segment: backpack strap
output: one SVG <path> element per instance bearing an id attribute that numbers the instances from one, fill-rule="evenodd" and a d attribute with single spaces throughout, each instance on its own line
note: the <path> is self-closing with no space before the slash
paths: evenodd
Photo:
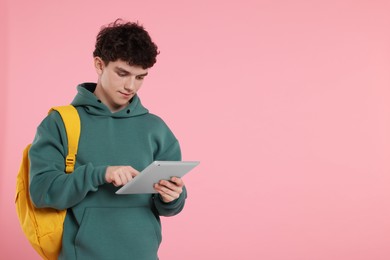
<path id="1" fill-rule="evenodd" d="M 54 107 L 50 109 L 49 113 L 54 110 L 58 112 L 61 116 L 64 123 L 67 135 L 68 143 L 68 154 L 65 160 L 66 170 L 65 168 L 66 173 L 71 173 L 74 171 L 74 167 L 76 162 L 76 157 L 78 148 L 78 144 L 81 130 L 80 119 L 77 109 L 72 105 L 68 105 L 66 106 L 60 106 Z"/>

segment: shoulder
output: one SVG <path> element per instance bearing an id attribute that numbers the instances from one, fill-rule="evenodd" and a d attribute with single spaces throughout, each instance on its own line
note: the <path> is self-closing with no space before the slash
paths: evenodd
<path id="1" fill-rule="evenodd" d="M 31 152 L 28 154 L 39 154 L 43 151 L 49 147 L 55 147 L 63 152 L 66 151 L 61 147 L 65 147 L 67 144 L 67 137 L 65 128 L 59 113 L 55 111 L 48 114 L 41 122 L 38 127 L 33 141 L 30 150 Z"/>
<path id="2" fill-rule="evenodd" d="M 53 137 L 57 139 L 58 138 L 62 139 L 67 136 L 66 135 L 65 125 L 64 124 L 60 114 L 56 111 L 50 111 L 43 119 L 39 125 L 37 129 L 37 135 L 44 139 L 45 135 L 48 138 Z"/>
<path id="3" fill-rule="evenodd" d="M 61 116 L 58 111 L 52 110 L 54 111 L 50 111 L 40 124 L 40 127 L 50 128 L 55 127 L 57 128 L 58 127 L 64 126 Z"/>
<path id="4" fill-rule="evenodd" d="M 158 127 L 165 128 L 169 129 L 168 125 L 166 123 L 161 117 L 157 115 L 152 113 L 148 113 L 143 116 L 144 119 L 146 124 L 151 125 L 155 126 L 153 127 Z"/>
<path id="5" fill-rule="evenodd" d="M 172 130 L 168 124 L 159 116 L 155 114 L 151 113 L 148 113 L 145 117 L 145 122 L 144 126 L 147 127 L 148 131 L 150 131 L 161 138 L 174 141 L 176 140 L 176 138 Z"/>

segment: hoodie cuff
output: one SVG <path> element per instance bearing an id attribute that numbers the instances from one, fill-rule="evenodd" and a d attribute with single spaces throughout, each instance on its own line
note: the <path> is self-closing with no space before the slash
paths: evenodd
<path id="1" fill-rule="evenodd" d="M 105 177 L 107 166 L 96 166 L 98 167 L 94 167 L 93 173 L 93 177 L 92 175 L 94 185 L 98 186 L 102 185 L 106 183 L 105 178 Z"/>
<path id="2" fill-rule="evenodd" d="M 154 197 L 154 202 L 157 209 L 159 213 L 159 215 L 164 216 L 173 216 L 181 212 L 184 207 L 185 201 L 187 197 L 187 192 L 185 187 L 184 185 L 183 190 L 183 191 L 178 199 L 168 203 L 164 202 L 159 194 L 155 194 Z"/>

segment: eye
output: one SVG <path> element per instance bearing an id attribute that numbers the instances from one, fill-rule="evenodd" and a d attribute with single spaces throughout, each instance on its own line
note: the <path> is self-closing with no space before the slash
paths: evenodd
<path id="1" fill-rule="evenodd" d="M 136 76 L 136 79 L 139 80 L 143 80 L 144 78 L 144 76 Z"/>
<path id="2" fill-rule="evenodd" d="M 120 77 L 126 77 L 127 75 L 128 74 L 124 73 L 117 72 L 117 75 Z"/>

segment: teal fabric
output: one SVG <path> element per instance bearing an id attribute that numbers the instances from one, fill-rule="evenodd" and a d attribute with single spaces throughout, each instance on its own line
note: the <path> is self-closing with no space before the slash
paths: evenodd
<path id="1" fill-rule="evenodd" d="M 68 210 L 64 225 L 63 243 L 60 259 L 95 259 L 134 259 L 141 260 L 158 259 L 157 254 L 161 239 L 161 231 L 160 216 L 172 216 L 177 214 L 183 209 L 187 195 L 186 188 L 177 200 L 170 203 L 164 203 L 157 194 L 116 195 L 115 191 L 119 188 L 105 182 L 105 172 L 108 165 L 130 165 L 140 171 L 155 160 L 182 160 L 178 141 L 163 120 L 149 112 L 141 103 L 139 97 L 135 96 L 126 108 L 113 114 L 107 107 L 97 99 L 93 92 L 97 84 L 85 83 L 77 86 L 78 92 L 72 103 L 78 110 L 81 121 L 81 132 L 75 170 L 72 174 L 65 174 L 64 159 L 67 153 L 67 139 L 63 123 L 57 111 L 51 113 L 40 123 L 29 153 L 31 166 L 30 181 L 30 192 L 33 203 L 38 207 L 48 207 Z"/>

